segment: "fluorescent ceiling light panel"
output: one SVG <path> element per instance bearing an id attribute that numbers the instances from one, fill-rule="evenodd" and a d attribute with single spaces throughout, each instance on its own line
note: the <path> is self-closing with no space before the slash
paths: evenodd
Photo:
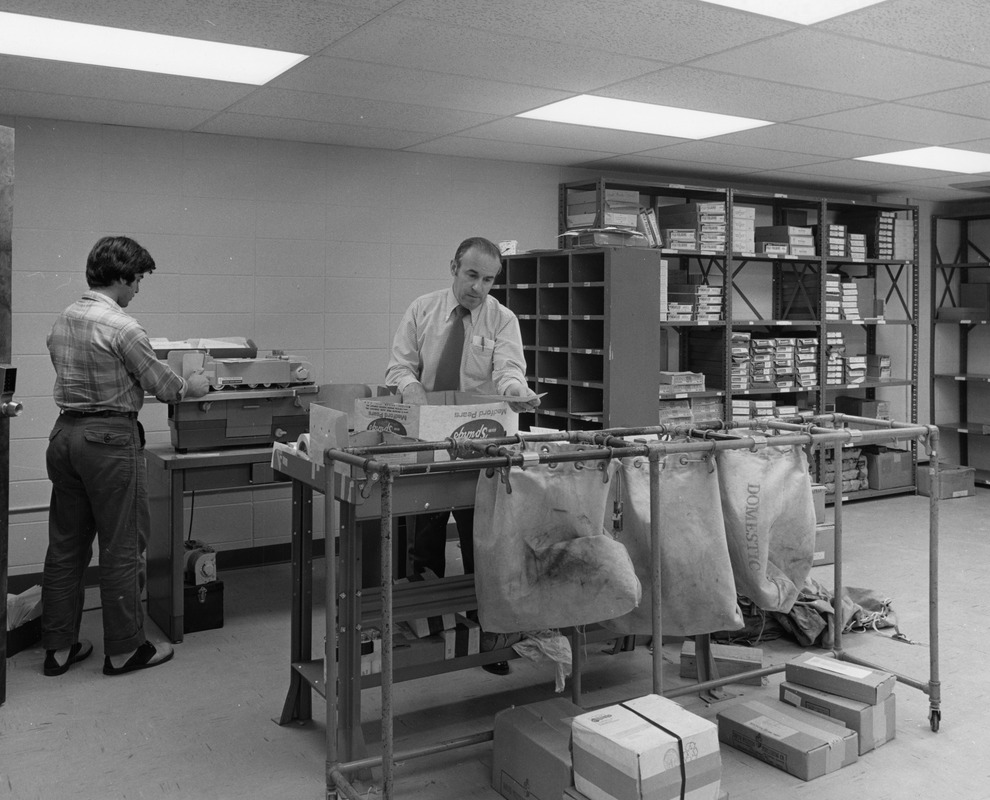
<path id="1" fill-rule="evenodd" d="M 590 95 L 580 95 L 517 115 L 519 117 L 697 140 L 773 124 L 766 121 Z"/>
<path id="2" fill-rule="evenodd" d="M 941 147 L 926 147 L 916 149 L 859 157 L 855 160 L 868 161 L 937 170 L 971 174 L 990 172 L 990 153 L 986 153 Z"/>
<path id="3" fill-rule="evenodd" d="M 0 53 L 11 55 L 257 85 L 262 85 L 305 59 L 306 55 L 228 44 L 0 12 Z"/>
<path id="4" fill-rule="evenodd" d="M 784 20 L 795 23 L 809 25 L 878 3 L 884 0 L 703 0 L 707 2 Z"/>

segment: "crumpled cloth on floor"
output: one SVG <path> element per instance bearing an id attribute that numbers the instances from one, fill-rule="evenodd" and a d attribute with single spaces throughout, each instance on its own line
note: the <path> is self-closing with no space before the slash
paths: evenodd
<path id="1" fill-rule="evenodd" d="M 834 615 L 832 607 L 833 591 L 812 578 L 807 577 L 789 613 L 759 610 L 752 602 L 740 597 L 740 604 L 746 625 L 743 630 L 712 634 L 714 640 L 754 645 L 761 641 L 768 641 L 787 635 L 805 647 L 817 646 L 828 649 L 834 645 Z M 843 633 L 893 627 L 897 631 L 896 616 L 892 609 L 892 599 L 873 589 L 844 587 L 842 602 Z"/>
<path id="2" fill-rule="evenodd" d="M 557 694 L 564 691 L 566 678 L 572 673 L 572 653 L 569 640 L 558 631 L 548 629 L 527 632 L 522 640 L 512 645 L 513 650 L 519 655 L 533 661 L 538 661 L 546 659 L 553 661 L 555 665 L 555 690 Z"/>

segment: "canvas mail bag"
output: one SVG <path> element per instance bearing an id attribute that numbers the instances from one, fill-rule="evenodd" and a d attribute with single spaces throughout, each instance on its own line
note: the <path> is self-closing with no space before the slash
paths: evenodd
<path id="1" fill-rule="evenodd" d="M 801 447 L 796 446 L 766 446 L 751 450 L 722 450 L 717 453 L 718 476 L 727 542 L 738 593 L 765 611 L 789 612 L 812 567 L 815 541 L 815 514 L 807 459 Z"/>
<path id="2" fill-rule="evenodd" d="M 474 536 L 475 552 L 475 581 L 480 625 L 487 632 L 504 633 L 590 624 L 625 614 L 640 602 L 641 587 L 625 547 L 605 531 L 604 524 L 610 479 L 616 468 L 615 461 L 591 460 L 584 462 L 555 462 L 480 474 L 476 492 Z M 583 449 L 580 445 L 547 443 L 538 448 L 550 454 Z"/>
<path id="3" fill-rule="evenodd" d="M 659 484 L 661 515 L 659 525 L 662 630 L 664 634 L 688 636 L 722 630 L 735 630 L 743 626 L 725 534 L 717 473 L 713 454 L 669 454 L 660 459 Z M 624 616 L 608 621 L 604 626 L 620 634 L 652 634 L 653 606 L 650 476 L 649 461 L 644 457 L 621 458 L 610 502 L 617 521 L 613 528 L 615 536 L 627 549 L 643 587 L 643 597 L 640 606 Z"/>

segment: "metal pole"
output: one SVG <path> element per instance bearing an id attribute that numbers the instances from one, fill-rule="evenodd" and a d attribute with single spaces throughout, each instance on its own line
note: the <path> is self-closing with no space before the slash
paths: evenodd
<path id="1" fill-rule="evenodd" d="M 834 624 L 833 651 L 838 654 L 842 652 L 843 608 L 843 578 L 842 507 L 842 443 L 836 439 L 833 450 L 834 468 L 834 571 L 833 614 Z"/>
<path id="2" fill-rule="evenodd" d="M 392 547 L 392 498 L 393 478 L 391 470 L 387 464 L 381 472 L 381 594 L 382 604 L 381 627 L 381 707 L 383 800 L 392 800 L 394 773 L 394 741 L 392 699 L 393 682 L 392 643 L 392 620 L 393 616 L 392 577 L 393 568 Z"/>
<path id="3" fill-rule="evenodd" d="M 653 692 L 658 695 L 663 695 L 662 664 L 663 666 L 662 649 L 661 548 L 659 522 L 662 512 L 660 500 L 660 474 L 661 464 L 660 459 L 664 451 L 662 447 L 651 445 L 649 449 L 650 487 L 650 523 L 652 598 L 653 602 L 652 615 L 652 629 L 653 645 L 652 652 Z"/>

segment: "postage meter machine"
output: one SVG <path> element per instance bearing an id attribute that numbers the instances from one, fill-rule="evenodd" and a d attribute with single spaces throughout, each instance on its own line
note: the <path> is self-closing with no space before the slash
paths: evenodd
<path id="1" fill-rule="evenodd" d="M 168 421 L 172 446 L 178 451 L 217 449 L 240 446 L 262 446 L 276 442 L 293 442 L 308 429 L 309 405 L 319 392 L 310 362 L 275 349 L 268 355 L 259 355 L 257 346 L 249 339 L 234 337 L 218 339 L 189 339 L 182 341 L 152 339 L 151 344 L 158 358 L 167 362 L 171 369 L 184 377 L 201 368 L 210 383 L 210 390 L 204 397 L 187 399 L 168 407 Z"/>

